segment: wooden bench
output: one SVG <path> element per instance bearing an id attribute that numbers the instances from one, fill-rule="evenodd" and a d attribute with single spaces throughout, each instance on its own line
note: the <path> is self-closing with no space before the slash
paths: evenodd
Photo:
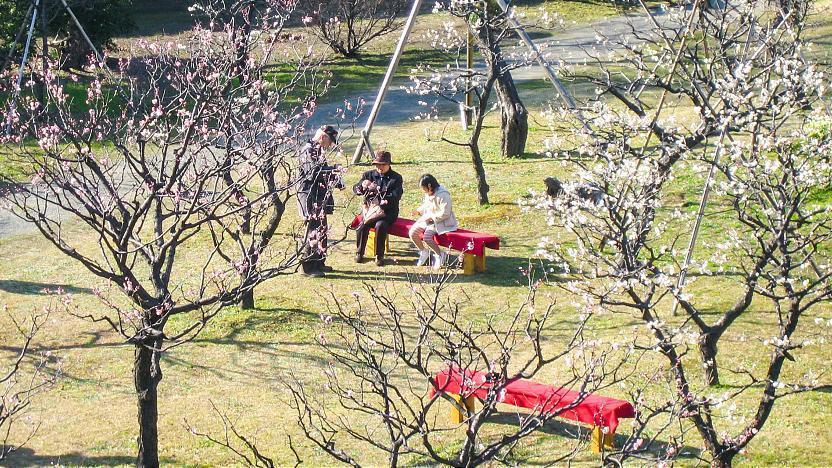
<path id="1" fill-rule="evenodd" d="M 485 271 L 486 248 L 499 250 L 501 240 L 497 236 L 461 229 L 457 230 L 436 236 L 437 244 L 463 253 L 463 274 L 470 275 Z M 385 243 L 385 251 L 389 251 L 389 236 L 409 238 L 409 230 L 416 221 L 399 217 L 388 229 L 388 237 Z M 371 228 L 367 243 L 367 256 L 375 256 L 375 230 Z M 360 225 L 361 219 L 360 215 L 355 217 L 350 227 L 354 229 Z"/>
<path id="2" fill-rule="evenodd" d="M 628 402 L 592 394 L 584 394 L 564 388 L 551 386 L 527 380 L 518 379 L 510 382 L 504 387 L 498 396 L 498 402 L 530 409 L 544 413 L 555 413 L 559 417 L 574 420 L 590 425 L 592 429 L 591 448 L 599 453 L 604 449 L 613 449 L 614 434 L 621 418 L 632 418 L 636 415 L 634 407 Z M 451 410 L 451 421 L 456 424 L 462 423 L 467 415 L 462 414 L 463 409 L 469 414 L 473 412 L 476 398 L 482 400 L 486 398 L 492 385 L 485 373 L 455 368 L 448 368 L 435 375 L 431 391 L 431 397 L 440 391 L 451 397 L 456 403 Z"/>

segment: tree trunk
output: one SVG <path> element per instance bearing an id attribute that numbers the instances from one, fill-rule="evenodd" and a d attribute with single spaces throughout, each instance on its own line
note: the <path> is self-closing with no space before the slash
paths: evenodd
<path id="1" fill-rule="evenodd" d="M 471 153 L 472 161 L 476 175 L 478 190 L 478 204 L 485 205 L 489 203 L 488 196 L 489 186 L 486 181 L 486 175 L 483 162 L 478 144 L 482 132 L 484 120 L 489 98 L 494 86 L 496 79 L 493 68 L 490 68 L 490 77 L 483 88 L 482 94 L 479 97 L 479 101 L 476 109 L 472 132 L 468 144 L 469 149 Z"/>
<path id="2" fill-rule="evenodd" d="M 725 450 L 713 459 L 710 464 L 712 468 L 729 468 L 732 466 L 733 460 L 737 452 L 733 450 Z"/>
<path id="3" fill-rule="evenodd" d="M 240 310 L 249 310 L 254 309 L 255 305 L 254 304 L 254 294 L 253 287 L 244 291 L 241 295 L 239 306 Z"/>
<path id="4" fill-rule="evenodd" d="M 698 342 L 700 352 L 705 373 L 705 381 L 708 386 L 720 385 L 717 361 L 717 342 L 719 335 L 716 335 L 711 332 L 701 332 Z"/>
<path id="5" fill-rule="evenodd" d="M 507 70 L 497 76 L 496 89 L 501 108 L 502 156 L 507 157 L 517 157 L 524 155 L 528 133 L 528 112 L 521 100 L 510 72 Z M 505 64 L 501 63 L 501 68 L 505 69 Z"/>
<path id="6" fill-rule="evenodd" d="M 479 148 L 476 141 L 470 145 L 470 150 L 472 158 L 472 162 L 475 170 L 478 190 L 478 203 L 481 205 L 485 205 L 489 203 L 488 195 L 489 185 L 487 184 L 485 171 Z"/>
<path id="7" fill-rule="evenodd" d="M 134 382 L 137 395 L 138 409 L 139 435 L 137 439 L 138 449 L 136 464 L 137 468 L 155 468 L 159 466 L 158 449 L 158 431 L 157 424 L 158 418 L 157 395 L 158 384 L 162 377 L 159 365 L 159 353 L 150 349 L 146 346 L 140 346 L 135 348 L 134 375 Z M 149 345 L 158 350 L 162 343 L 160 339 L 150 341 Z"/>

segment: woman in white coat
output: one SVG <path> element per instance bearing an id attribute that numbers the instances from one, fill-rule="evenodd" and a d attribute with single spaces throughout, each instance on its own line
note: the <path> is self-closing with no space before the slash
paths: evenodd
<path id="1" fill-rule="evenodd" d="M 453 211 L 450 193 L 442 186 L 438 182 L 435 177 L 429 174 L 425 174 L 420 179 L 420 185 L 425 195 L 422 203 L 417 210 L 419 217 L 409 231 L 409 237 L 419 250 L 420 255 L 416 266 L 425 265 L 429 259 L 433 258 L 432 264 L 434 269 L 440 269 L 444 263 L 446 256 L 436 241 L 435 236 L 456 230 L 459 226 Z"/>

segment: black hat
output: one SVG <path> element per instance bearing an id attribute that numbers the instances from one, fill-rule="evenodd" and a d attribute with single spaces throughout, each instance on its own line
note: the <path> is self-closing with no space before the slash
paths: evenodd
<path id="1" fill-rule="evenodd" d="M 375 154 L 372 164 L 392 164 L 392 157 L 390 152 L 386 151 L 378 150 Z"/>
<path id="2" fill-rule="evenodd" d="M 320 130 L 329 137 L 333 144 L 337 144 L 337 138 L 338 132 L 334 127 L 327 125 L 320 127 Z"/>

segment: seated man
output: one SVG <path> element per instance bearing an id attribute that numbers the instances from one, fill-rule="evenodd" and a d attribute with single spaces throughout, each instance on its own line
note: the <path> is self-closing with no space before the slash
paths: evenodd
<path id="1" fill-rule="evenodd" d="M 357 246 L 356 262 L 363 262 L 363 257 L 370 229 L 375 229 L 376 234 L 375 239 L 376 266 L 384 266 L 384 249 L 388 228 L 399 216 L 399 203 L 403 193 L 403 177 L 391 169 L 392 159 L 391 154 L 386 151 L 376 151 L 375 156 L 372 162 L 376 169 L 365 172 L 359 182 L 354 185 L 353 190 L 355 194 L 364 196 L 365 206 L 378 206 L 384 214 L 379 217 L 365 220 L 357 229 L 356 248 Z"/>

